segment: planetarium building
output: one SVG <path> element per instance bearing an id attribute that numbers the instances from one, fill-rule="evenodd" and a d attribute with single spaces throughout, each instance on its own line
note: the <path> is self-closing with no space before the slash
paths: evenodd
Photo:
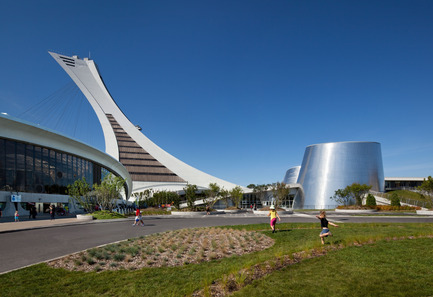
<path id="1" fill-rule="evenodd" d="M 295 181 L 300 187 L 300 191 L 297 192 L 294 203 L 294 208 L 301 209 L 316 209 L 335 208 L 338 204 L 330 198 L 334 195 L 336 190 L 345 188 L 345 187 L 354 183 L 365 184 L 372 186 L 372 190 L 380 192 L 384 192 L 384 178 L 381 149 L 380 143 L 374 142 L 334 142 L 330 143 L 326 143 L 311 145 L 306 148 L 301 166 L 291 168 L 287 171 L 284 182 L 289 184 Z"/>

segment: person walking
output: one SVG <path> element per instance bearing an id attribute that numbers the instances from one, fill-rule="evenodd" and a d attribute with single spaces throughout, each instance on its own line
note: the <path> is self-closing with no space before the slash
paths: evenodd
<path id="1" fill-rule="evenodd" d="M 30 211 L 33 219 L 36 219 L 37 211 L 35 206 L 34 205 L 32 206 Z"/>
<path id="2" fill-rule="evenodd" d="M 16 209 L 14 216 L 15 222 L 18 222 L 19 220 L 19 214 L 17 210 Z"/>
<path id="3" fill-rule="evenodd" d="M 136 226 L 140 224 L 140 222 L 142 226 L 144 226 L 144 222 L 143 222 L 140 209 L 137 206 L 135 215 L 135 221 L 133 225 L 134 226 Z"/>
<path id="4" fill-rule="evenodd" d="M 54 205 L 51 204 L 49 208 L 50 215 L 50 219 L 53 220 L 55 219 L 55 209 Z"/>
<path id="5" fill-rule="evenodd" d="M 333 236 L 328 227 L 328 223 L 329 224 L 335 227 L 339 227 L 338 225 L 328 221 L 326 218 L 326 212 L 324 211 L 320 211 L 320 214 L 315 216 L 321 221 L 321 227 L 322 229 L 320 234 L 319 235 L 321 239 L 321 243 L 324 244 L 325 244 L 325 242 L 324 238 L 329 236 Z"/>
<path id="6" fill-rule="evenodd" d="M 270 216 L 270 224 L 272 231 L 272 233 L 275 233 L 277 217 L 280 222 L 281 220 L 276 210 L 274 205 L 271 205 L 269 214 L 267 215 Z"/>

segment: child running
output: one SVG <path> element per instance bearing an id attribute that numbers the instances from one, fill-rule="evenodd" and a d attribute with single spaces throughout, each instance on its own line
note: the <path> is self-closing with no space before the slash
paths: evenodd
<path id="1" fill-rule="evenodd" d="M 323 244 L 325 243 L 324 238 L 330 236 L 332 236 L 332 234 L 329 229 L 328 226 L 328 224 L 330 224 L 335 227 L 339 227 L 338 225 L 328 221 L 326 218 L 326 212 L 324 211 L 320 211 L 320 215 L 316 216 L 321 222 L 321 226 L 322 230 L 320 234 L 321 242 Z"/>
<path id="2" fill-rule="evenodd" d="M 271 205 L 269 214 L 267 215 L 270 216 L 270 224 L 272 231 L 272 233 L 276 233 L 275 232 L 276 223 L 277 217 L 280 222 L 281 220 L 276 210 L 274 205 Z"/>

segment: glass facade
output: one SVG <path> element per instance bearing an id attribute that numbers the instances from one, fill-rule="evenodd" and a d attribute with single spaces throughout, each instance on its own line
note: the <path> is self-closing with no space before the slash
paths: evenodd
<path id="1" fill-rule="evenodd" d="M 0 138 L 0 190 L 7 191 L 25 192 L 55 194 L 66 194 L 67 186 L 76 180 L 84 177 L 89 184 L 99 183 L 110 171 L 100 165 L 74 155 L 44 147 L 8 139 Z"/>

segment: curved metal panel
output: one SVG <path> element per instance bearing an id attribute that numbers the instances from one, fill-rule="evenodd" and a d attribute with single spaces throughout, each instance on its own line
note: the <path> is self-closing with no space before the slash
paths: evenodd
<path id="1" fill-rule="evenodd" d="M 295 206 L 298 208 L 310 208 L 314 209 L 333 208 L 338 205 L 334 200 L 330 199 L 334 194 L 336 190 L 344 188 L 353 183 L 367 184 L 372 186 L 372 190 L 381 192 L 384 191 L 384 178 L 381 149 L 380 143 L 374 142 L 336 142 L 311 145 L 306 148 L 299 175 L 298 182 L 302 185 L 304 193 L 304 199 Z"/>
<path id="2" fill-rule="evenodd" d="M 284 183 L 289 184 L 293 184 L 297 183 L 298 178 L 301 167 L 302 166 L 296 166 L 294 167 L 293 167 L 288 170 L 287 171 L 285 176 L 283 180 Z"/>

